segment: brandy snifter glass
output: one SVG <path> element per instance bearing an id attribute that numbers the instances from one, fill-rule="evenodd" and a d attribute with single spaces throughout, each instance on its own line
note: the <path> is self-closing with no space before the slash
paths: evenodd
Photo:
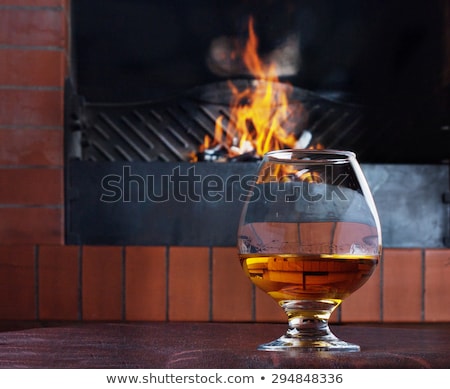
<path id="1" fill-rule="evenodd" d="M 301 350 L 360 351 L 359 346 L 340 339 L 331 332 L 328 322 L 331 314 L 343 300 L 362 286 L 369 278 L 380 260 L 381 248 L 381 233 L 379 220 L 373 198 L 366 180 L 354 153 L 345 151 L 325 150 L 281 150 L 267 153 L 260 163 L 255 182 L 244 204 L 238 230 L 238 248 L 242 268 L 251 281 L 275 300 L 284 309 L 288 319 L 288 331 L 278 339 L 259 346 L 261 350 Z"/>

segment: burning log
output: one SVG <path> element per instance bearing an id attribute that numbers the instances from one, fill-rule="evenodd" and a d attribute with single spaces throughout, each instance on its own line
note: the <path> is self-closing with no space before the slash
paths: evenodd
<path id="1" fill-rule="evenodd" d="M 310 131 L 306 130 L 304 130 L 301 134 L 299 138 L 297 140 L 295 144 L 295 148 L 298 149 L 305 149 L 309 147 L 311 143 L 312 139 L 312 134 Z"/>
<path id="2" fill-rule="evenodd" d="M 219 163 L 228 162 L 256 162 L 262 158 L 256 154 L 255 150 L 251 150 L 243 153 L 230 154 L 229 150 L 225 146 L 221 144 L 197 153 L 197 161 L 202 162 L 215 162 Z"/>
<path id="3" fill-rule="evenodd" d="M 228 150 L 221 144 L 215 146 L 196 153 L 197 159 L 197 161 L 202 162 L 228 162 Z"/>
<path id="4" fill-rule="evenodd" d="M 235 146 L 228 147 L 223 142 L 212 147 L 203 150 L 196 153 L 195 160 L 201 162 L 216 162 L 220 163 L 225 162 L 256 162 L 261 160 L 262 156 L 257 154 L 257 153 L 251 142 L 247 141 L 241 147 Z M 294 148 L 299 149 L 305 149 L 310 147 L 312 139 L 312 133 L 304 129 L 296 141 Z"/>
<path id="5" fill-rule="evenodd" d="M 256 162 L 260 160 L 261 160 L 262 157 L 256 154 L 255 151 L 251 151 L 253 152 L 248 152 L 238 155 L 234 157 L 230 157 L 229 161 L 232 162 Z"/>

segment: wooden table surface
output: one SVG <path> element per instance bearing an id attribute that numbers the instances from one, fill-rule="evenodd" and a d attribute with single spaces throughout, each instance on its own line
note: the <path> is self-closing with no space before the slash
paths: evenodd
<path id="1" fill-rule="evenodd" d="M 373 324 L 331 325 L 333 331 L 343 339 L 361 345 L 361 352 L 344 353 L 334 352 L 304 353 L 294 352 L 272 352 L 255 350 L 258 344 L 274 339 L 285 331 L 285 324 L 160 322 L 116 323 L 91 322 L 61 323 L 2 323 L 0 325 L 0 368 L 173 368 L 340 368 L 450 368 L 450 323 L 428 324 Z"/>

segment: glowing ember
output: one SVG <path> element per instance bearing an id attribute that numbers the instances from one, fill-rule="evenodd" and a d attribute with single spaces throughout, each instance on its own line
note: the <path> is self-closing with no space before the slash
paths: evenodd
<path id="1" fill-rule="evenodd" d="M 225 126 L 223 115 L 216 119 L 214 140 L 207 135 L 199 151 L 204 152 L 208 150 L 220 150 L 229 158 L 247 154 L 262 157 L 266 152 L 286 148 L 298 148 L 298 140 L 291 130 L 295 124 L 295 118 L 302 109 L 297 103 L 295 113 L 289 103 L 289 95 L 293 88 L 285 83 L 280 87 L 275 64 L 266 64 L 258 57 L 258 39 L 255 33 L 253 19 L 250 18 L 248 27 L 249 35 L 242 57 L 244 64 L 256 80 L 253 86 L 241 91 L 231 82 L 228 83 L 232 93 L 230 112 L 230 120 Z"/>

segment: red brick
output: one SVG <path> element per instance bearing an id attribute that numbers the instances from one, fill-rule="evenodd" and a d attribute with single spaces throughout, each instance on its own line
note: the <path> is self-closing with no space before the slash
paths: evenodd
<path id="1" fill-rule="evenodd" d="M 29 86 L 57 86 L 62 87 L 64 83 L 63 67 L 64 59 L 64 54 L 62 51 L 40 50 L 3 50 L 0 59 L 0 85 Z"/>
<path id="2" fill-rule="evenodd" d="M 6 5 L 25 6 L 60 6 L 66 2 L 68 0 L 0 0 L 0 5 Z"/>
<path id="3" fill-rule="evenodd" d="M 236 248 L 222 247 L 215 247 L 213 250 L 213 258 L 212 305 L 213 303 L 212 318 L 213 321 L 252 321 L 252 284 L 245 274 L 240 265 Z"/>
<path id="4" fill-rule="evenodd" d="M 388 322 L 420 322 L 422 314 L 422 250 L 418 249 L 384 249 L 383 262 L 383 321 Z"/>
<path id="5" fill-rule="evenodd" d="M 0 89 L 0 101 L 3 101 L 0 105 L 0 126 L 6 126 L 63 126 L 63 90 L 28 90 Z"/>
<path id="6" fill-rule="evenodd" d="M 430 322 L 450 322 L 450 316 L 450 249 L 428 249 L 425 254 L 425 313 L 425 321 Z"/>
<path id="7" fill-rule="evenodd" d="M 7 320 L 32 320 L 36 319 L 36 298 L 35 291 L 36 287 L 35 280 L 35 250 L 33 246 L 0 246 L 0 297 L 0 319 Z"/>
<path id="8" fill-rule="evenodd" d="M 53 0 L 56 1 L 60 1 L 61 4 L 64 8 L 64 12 L 69 15 L 70 13 L 70 4 L 72 0 Z M 50 1 L 52 0 L 48 0 Z M 3 0 L 0 0 L 1 1 Z"/>
<path id="9" fill-rule="evenodd" d="M 49 205 L 62 205 L 64 201 L 63 198 L 63 173 L 62 169 L 51 169 L 44 168 L 40 169 L 0 169 L 0 204 Z"/>
<path id="10" fill-rule="evenodd" d="M 122 248 L 113 246 L 109 247 L 105 246 L 83 246 L 82 265 L 82 318 L 85 320 L 122 320 L 123 295 L 122 280 L 123 276 L 122 267 Z"/>
<path id="11" fill-rule="evenodd" d="M 75 246 L 49 246 L 45 245 L 39 247 L 39 319 L 50 320 L 77 320 L 79 316 L 79 254 L 80 248 Z"/>
<path id="12" fill-rule="evenodd" d="M 31 207 L 21 208 L 0 208 L 0 244 L 31 244 L 35 243 L 58 244 L 62 244 L 64 240 L 63 225 L 63 210 L 59 208 Z"/>
<path id="13" fill-rule="evenodd" d="M 12 129 L 4 129 L 0 131 L 0 165 L 9 165 L 62 166 L 63 164 L 63 131 L 59 130 L 42 130 Z"/>
<path id="14" fill-rule="evenodd" d="M 209 321 L 209 316 L 210 285 L 209 282 L 209 248 L 205 247 L 170 247 L 169 278 L 169 321 Z"/>
<path id="15" fill-rule="evenodd" d="M 126 320 L 137 320 L 164 321 L 167 315 L 166 308 L 167 297 L 166 296 L 167 279 L 166 268 L 166 247 L 126 247 L 126 265 L 125 269 L 126 280 L 125 284 L 126 308 Z"/>
<path id="16" fill-rule="evenodd" d="M 354 292 L 341 303 L 341 322 L 379 322 L 381 319 L 381 276 L 380 271 L 381 267 L 379 264 L 367 282 L 359 289 Z"/>
<path id="17" fill-rule="evenodd" d="M 65 19 L 63 10 L 51 9 L 39 9 L 10 8 L 0 10 L 0 45 L 42 46 L 59 47 L 63 48 L 65 45 Z M 19 5 L 27 1 L 14 0 L 16 1 L 6 1 L 10 4 Z M 0 0 L 1 5 L 5 0 Z M 55 3 L 61 1 L 52 1 Z M 39 1 L 34 2 L 39 3 Z"/>
<path id="18" fill-rule="evenodd" d="M 260 289 L 256 287 L 255 292 L 255 320 L 258 322 L 276 322 L 287 323 L 288 319 L 284 311 L 275 300 L 270 297 L 270 296 Z"/>
<path id="19" fill-rule="evenodd" d="M 340 306 L 336 308 L 331 315 L 329 321 L 329 323 L 340 323 Z"/>

